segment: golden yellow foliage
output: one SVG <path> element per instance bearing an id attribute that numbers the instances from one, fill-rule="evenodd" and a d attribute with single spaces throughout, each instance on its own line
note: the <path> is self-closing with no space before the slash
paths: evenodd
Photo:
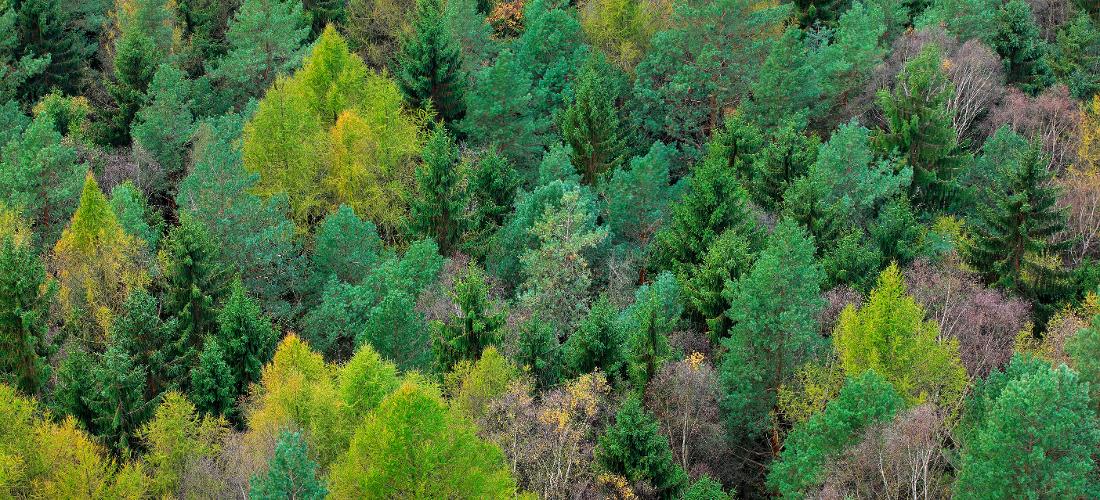
<path id="1" fill-rule="evenodd" d="M 1079 145 L 1077 153 L 1078 159 L 1078 168 L 1092 170 L 1100 169 L 1100 95 L 1096 95 L 1081 111 L 1079 130 L 1080 130 Z"/>

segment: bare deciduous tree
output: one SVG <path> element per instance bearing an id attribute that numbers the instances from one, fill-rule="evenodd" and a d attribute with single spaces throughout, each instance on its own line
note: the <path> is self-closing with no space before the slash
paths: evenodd
<path id="1" fill-rule="evenodd" d="M 1051 167 L 1059 172 L 1075 161 L 1078 144 L 1079 112 L 1078 106 L 1071 96 L 1066 86 L 1060 84 L 1048 89 L 1036 97 L 1031 97 L 1014 88 L 1009 90 L 1001 104 L 994 110 L 990 121 L 991 131 L 1004 125 L 1011 127 L 1017 133 L 1029 139 L 1038 137 L 1042 142 L 1044 151 L 1050 155 Z"/>
<path id="2" fill-rule="evenodd" d="M 702 354 L 694 353 L 683 360 L 666 365 L 650 383 L 646 393 L 646 404 L 660 422 L 662 432 L 668 437 L 674 456 L 681 467 L 695 477 L 705 474 L 719 478 L 722 471 L 720 466 L 725 450 L 722 438 L 724 434 L 718 413 L 718 381 L 716 371 L 705 360 Z"/>

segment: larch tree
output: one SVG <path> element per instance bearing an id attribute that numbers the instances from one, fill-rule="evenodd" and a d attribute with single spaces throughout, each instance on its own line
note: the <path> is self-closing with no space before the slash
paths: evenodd
<path id="1" fill-rule="evenodd" d="M 861 308 L 848 305 L 841 314 L 833 334 L 834 345 L 845 374 L 854 378 L 869 370 L 873 370 L 892 384 L 908 403 L 934 402 L 947 407 L 958 404 L 968 381 L 967 375 L 959 356 L 957 339 L 939 340 L 939 325 L 933 320 L 925 320 L 925 309 L 907 294 L 900 271 L 895 264 L 883 271 L 869 298 Z"/>
<path id="2" fill-rule="evenodd" d="M 408 104 L 415 108 L 426 108 L 430 106 L 448 126 L 460 120 L 466 115 L 465 91 L 467 76 L 464 71 L 461 48 L 454 39 L 443 15 L 443 3 L 439 0 L 418 0 L 411 33 L 402 40 L 400 52 L 396 56 L 395 76 Z"/>
<path id="3" fill-rule="evenodd" d="M 68 227 L 64 229 L 52 252 L 51 266 L 59 284 L 59 299 L 67 320 L 76 326 L 88 340 L 103 340 L 113 319 L 130 293 L 143 288 L 150 280 L 140 259 L 145 243 L 123 230 L 92 174 L 88 172 L 79 204 Z"/>

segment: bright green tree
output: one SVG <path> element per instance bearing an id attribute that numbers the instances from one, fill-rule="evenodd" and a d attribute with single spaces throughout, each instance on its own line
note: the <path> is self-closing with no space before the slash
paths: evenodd
<path id="1" fill-rule="evenodd" d="M 777 393 L 801 365 L 812 360 L 824 350 L 825 345 L 818 333 L 818 317 L 825 304 L 819 295 L 825 276 L 814 258 L 815 251 L 812 238 L 792 220 L 784 219 L 777 226 L 749 272 L 736 281 L 728 284 L 724 295 L 731 308 L 726 312 L 731 324 L 728 338 L 722 342 L 728 350 L 722 358 L 720 369 L 720 379 L 725 395 L 721 402 L 730 429 L 739 434 L 754 436 L 760 435 L 769 426 L 769 413 L 775 405 Z"/>
<path id="2" fill-rule="evenodd" d="M 661 497 L 674 498 L 687 484 L 688 478 L 686 473 L 676 462 L 672 454 L 668 439 L 660 430 L 660 426 L 656 418 L 644 410 L 638 398 L 633 396 L 627 398 L 616 414 L 614 423 L 600 437 L 596 453 L 597 459 L 612 473 L 621 474 L 631 481 L 644 481 L 650 484 Z"/>
<path id="3" fill-rule="evenodd" d="M 87 340 L 103 339 L 115 315 L 132 291 L 144 288 L 149 279 L 140 259 L 145 243 L 123 230 L 94 177 L 89 171 L 86 177 L 79 205 L 68 227 L 64 229 L 53 250 L 52 260 L 59 286 L 59 297 L 63 315 Z"/>
<path id="4" fill-rule="evenodd" d="M 303 11 L 301 2 L 289 0 L 244 0 L 230 21 L 225 35 L 229 51 L 222 57 L 213 61 L 207 61 L 207 72 L 214 79 L 228 106 L 242 107 L 250 97 L 259 98 L 278 76 L 287 74 L 300 63 L 306 40 L 309 35 L 310 17 Z"/>
<path id="5" fill-rule="evenodd" d="M 861 308 L 850 305 L 842 312 L 833 335 L 834 344 L 844 371 L 849 377 L 855 377 L 869 370 L 873 370 L 888 381 L 911 403 L 934 401 L 945 406 L 957 403 L 962 395 L 968 379 L 959 357 L 957 339 L 940 340 L 939 325 L 933 320 L 925 320 L 925 309 L 907 294 L 901 273 L 896 265 L 892 265 L 881 274 L 869 298 Z"/>
<path id="6" fill-rule="evenodd" d="M 784 498 L 802 498 L 812 492 L 825 481 L 827 468 L 831 461 L 860 440 L 865 429 L 875 424 L 889 422 L 897 412 L 905 407 L 904 400 L 899 396 L 890 383 L 870 369 L 857 377 L 849 378 L 835 399 L 829 402 L 823 411 L 814 415 L 807 421 L 794 427 L 786 439 L 783 450 L 772 466 L 767 478 L 767 485 Z"/>
<path id="7" fill-rule="evenodd" d="M 280 435 L 265 473 L 254 476 L 250 483 L 249 497 L 266 500 L 286 499 L 319 500 L 324 499 L 328 492 L 323 482 L 318 476 L 317 463 L 310 457 L 308 447 L 299 432 L 284 431 Z"/>
<path id="8" fill-rule="evenodd" d="M 401 382 L 397 367 L 391 362 L 385 359 L 367 343 L 359 347 L 352 358 L 339 369 L 337 391 L 344 404 L 343 408 L 346 422 L 358 423 L 379 405 L 384 398 L 398 388 Z"/>
<path id="9" fill-rule="evenodd" d="M 463 213 L 467 204 L 466 193 L 462 186 L 464 177 L 458 148 L 454 141 L 443 127 L 439 127 L 431 135 L 425 144 L 421 164 L 417 168 L 415 174 L 417 187 L 416 194 L 410 202 L 410 217 L 409 230 L 418 237 L 430 237 L 438 244 L 443 255 L 450 255 L 460 240 L 464 232 L 465 219 Z"/>
<path id="10" fill-rule="evenodd" d="M 112 188 L 110 203 L 119 223 L 127 233 L 138 237 L 146 243 L 146 248 L 151 252 L 155 252 L 163 235 L 165 223 L 162 215 L 154 208 L 150 206 L 146 197 L 132 182 L 126 181 Z"/>
<path id="11" fill-rule="evenodd" d="M 437 497 L 508 497 L 516 494 L 516 485 L 499 448 L 480 439 L 469 421 L 449 410 L 437 389 L 423 382 L 407 379 L 397 390 L 385 398 L 381 403 L 356 429 L 349 449 L 334 466 L 329 476 L 331 496 L 338 499 L 363 498 L 388 498 L 410 496 Z"/>
<path id="12" fill-rule="evenodd" d="M 1096 490 L 1096 464 L 1092 458 L 1100 439 L 1100 429 L 1088 392 L 1088 385 L 1075 372 L 1063 365 L 1053 369 L 1046 361 L 1017 355 L 1003 372 L 996 372 L 979 384 L 969 399 L 959 431 L 963 435 L 960 468 L 955 486 L 956 496 L 964 499 L 999 497 L 1064 498 L 1092 496 Z"/>
<path id="13" fill-rule="evenodd" d="M 443 13 L 443 3 L 439 0 L 418 0 L 411 32 L 401 42 L 401 49 L 396 58 L 395 76 L 409 105 L 416 108 L 432 107 L 445 124 L 450 125 L 462 119 L 466 110 L 465 91 L 467 76 L 464 71 L 461 48 L 454 38 L 445 21 Z"/>
<path id="14" fill-rule="evenodd" d="M 602 72 L 610 70 L 601 57 L 597 55 L 590 58 L 578 76 L 573 100 L 562 114 L 560 128 L 563 139 L 571 149 L 571 159 L 574 166 L 581 175 L 584 183 L 594 186 L 606 172 L 613 171 L 625 161 L 625 135 L 615 103 L 617 96 L 612 93 L 613 89 Z"/>
<path id="15" fill-rule="evenodd" d="M 150 420 L 141 429 L 139 434 L 147 449 L 142 459 L 150 466 L 152 479 L 150 489 L 152 494 L 173 495 L 178 493 L 181 484 L 195 463 L 206 460 L 214 460 L 222 450 L 222 441 L 227 437 L 229 430 L 226 421 L 219 417 L 201 416 L 194 405 L 178 392 L 170 392 L 165 394 Z"/>

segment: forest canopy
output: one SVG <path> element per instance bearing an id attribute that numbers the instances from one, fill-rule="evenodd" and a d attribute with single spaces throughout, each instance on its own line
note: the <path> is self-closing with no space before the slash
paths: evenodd
<path id="1" fill-rule="evenodd" d="M 0 0 L 0 498 L 653 498 L 1097 498 L 1100 490 L 1100 6 L 1091 0 Z"/>

